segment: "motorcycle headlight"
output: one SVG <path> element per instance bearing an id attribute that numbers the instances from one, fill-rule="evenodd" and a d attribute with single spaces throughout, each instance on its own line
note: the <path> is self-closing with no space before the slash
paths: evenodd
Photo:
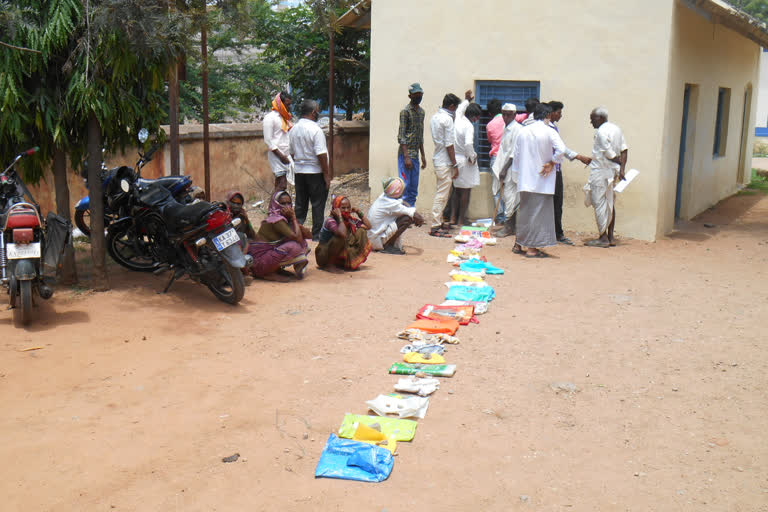
<path id="1" fill-rule="evenodd" d="M 130 182 L 126 179 L 121 179 L 120 184 L 121 190 L 126 193 L 130 192 Z"/>

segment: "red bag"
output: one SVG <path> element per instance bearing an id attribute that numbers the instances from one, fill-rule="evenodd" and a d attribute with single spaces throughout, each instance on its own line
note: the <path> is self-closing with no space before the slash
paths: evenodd
<path id="1" fill-rule="evenodd" d="M 419 319 L 407 326 L 407 329 L 417 329 L 431 334 L 444 333 L 451 335 L 455 334 L 459 327 L 459 323 L 455 320 L 449 319 L 441 320 Z"/>
<path id="2" fill-rule="evenodd" d="M 448 306 L 428 304 L 420 309 L 416 316 L 419 319 L 428 319 L 441 321 L 448 319 L 456 320 L 461 325 L 467 325 L 471 322 L 479 323 L 474 315 L 474 306 L 470 305 L 462 306 Z"/>

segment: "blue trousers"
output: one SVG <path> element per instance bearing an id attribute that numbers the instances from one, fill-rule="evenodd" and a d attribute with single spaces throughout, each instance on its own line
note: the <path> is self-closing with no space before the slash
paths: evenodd
<path id="1" fill-rule="evenodd" d="M 420 170 L 419 165 L 420 163 L 418 157 L 410 157 L 413 165 L 412 169 L 406 169 L 404 161 L 404 156 L 400 153 L 398 156 L 398 168 L 399 176 L 405 183 L 405 190 L 402 198 L 404 202 L 411 206 L 415 205 L 418 193 L 419 175 Z"/>

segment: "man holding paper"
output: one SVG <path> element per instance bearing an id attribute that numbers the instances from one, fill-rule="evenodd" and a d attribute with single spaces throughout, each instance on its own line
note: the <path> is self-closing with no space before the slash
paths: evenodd
<path id="1" fill-rule="evenodd" d="M 614 184 L 617 180 L 624 180 L 628 149 L 621 129 L 615 124 L 608 122 L 608 113 L 603 107 L 597 107 L 590 113 L 590 121 L 595 130 L 592 155 L 589 164 L 591 168 L 588 182 L 585 186 L 585 205 L 594 207 L 599 235 L 598 239 L 587 241 L 585 245 L 593 247 L 602 247 L 606 248 L 615 245 L 614 232 L 615 221 Z"/>

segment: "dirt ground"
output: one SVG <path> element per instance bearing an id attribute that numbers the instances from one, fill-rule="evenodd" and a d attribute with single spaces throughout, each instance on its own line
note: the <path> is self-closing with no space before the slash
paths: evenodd
<path id="1" fill-rule="evenodd" d="M 768 255 L 768 195 L 740 195 L 727 200 L 657 243 L 623 240 L 616 248 L 557 247 L 549 260 L 529 260 L 512 254 L 508 238 L 484 253 L 507 274 L 488 278 L 498 295 L 478 324 L 460 328 L 461 345 L 449 347 L 445 357 L 459 369 L 434 396 L 412 443 L 400 443 L 392 476 L 380 484 L 313 478 L 316 464 L 328 435 L 338 429 L 345 412 L 365 413 L 364 401 L 391 390 L 398 377 L 387 375 L 388 366 L 401 357 L 394 334 L 409 323 L 421 305 L 443 300 L 449 266 L 444 260 L 452 241 L 427 237 L 425 229 L 406 233 L 407 256 L 373 255 L 360 271 L 336 276 L 311 268 L 305 281 L 286 283 L 251 282 L 242 303 L 234 308 L 217 301 L 208 290 L 187 280 L 176 284 L 167 295 L 159 295 L 166 278 L 132 273 L 110 265 L 112 291 L 101 293 L 61 287 L 51 301 L 41 304 L 35 324 L 27 330 L 13 326 L 11 311 L 0 314 L 0 437 L 0 510 L 240 511 L 251 510 L 330 511 L 480 510 L 605 511 L 768 511 L 768 357 L 765 331 Z M 576 392 L 555 391 L 553 383 L 575 384 Z M 234 464 L 220 461 L 236 452 L 242 457 Z"/>

